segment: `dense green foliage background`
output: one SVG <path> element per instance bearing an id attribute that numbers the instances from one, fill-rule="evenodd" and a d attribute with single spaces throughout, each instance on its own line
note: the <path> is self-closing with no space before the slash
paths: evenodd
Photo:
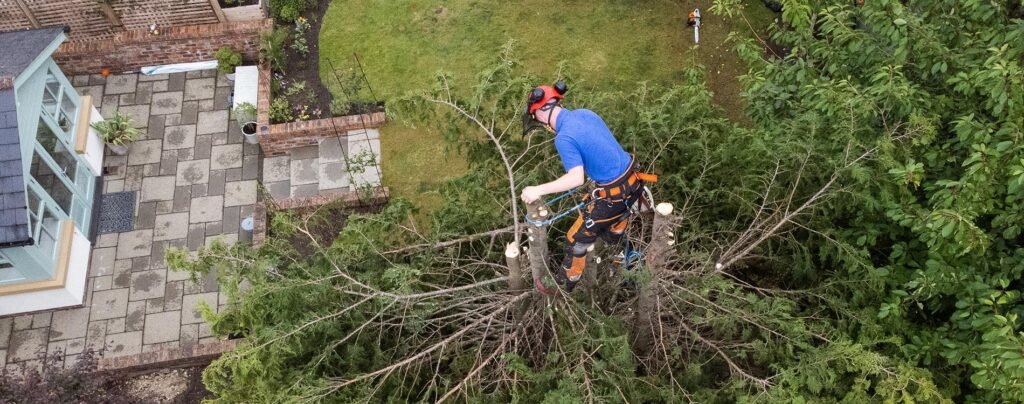
<path id="1" fill-rule="evenodd" d="M 752 128 L 732 123 L 712 106 L 701 69 L 692 69 L 672 88 L 640 85 L 630 94 L 573 87 L 568 106 L 597 110 L 624 144 L 663 177 L 656 189 L 658 200 L 674 201 L 679 209 L 677 258 L 653 280 L 645 267 L 633 275 L 638 289 L 654 291 L 662 335 L 637 346 L 633 298 L 614 293 L 610 303 L 584 293 L 544 302 L 528 294 L 503 291 L 504 283 L 479 284 L 505 274 L 500 246 L 511 237 L 483 238 L 442 248 L 429 248 L 433 242 L 510 225 L 508 181 L 493 141 L 475 134 L 463 116 L 431 102 L 455 93 L 454 104 L 476 115 L 512 125 L 527 87 L 543 80 L 526 74 L 508 55 L 479 75 L 479 85 L 411 96 L 390 104 L 405 117 L 433 116 L 471 163 L 471 173 L 448 184 L 445 205 L 433 215 L 436 232 L 418 236 L 409 218 L 414 207 L 397 200 L 379 214 L 352 216 L 337 238 L 322 245 L 302 233 L 318 226 L 295 214 L 277 213 L 270 243 L 257 250 L 213 248 L 191 262 L 182 253 L 171 258 L 174 266 L 218 273 L 223 283 L 247 285 L 213 321 L 215 333 L 246 335 L 247 342 L 209 367 L 204 380 L 222 402 L 353 401 L 433 401 L 442 397 L 465 401 L 560 402 L 896 402 L 1018 402 L 1024 399 L 1024 340 L 1020 291 L 1024 269 L 1024 71 L 1024 6 L 1018 0 L 872 0 L 868 2 L 788 0 L 771 38 L 791 51 L 784 58 L 766 57 L 762 45 L 749 40 L 734 41 L 751 69 L 742 77 Z M 551 147 L 536 148 L 536 139 L 500 138 L 506 155 L 530 154 L 513 166 L 519 187 L 554 177 L 559 169 Z M 718 1 L 716 7 L 740 15 L 737 1 Z M 717 271 L 716 262 L 735 262 Z M 751 254 L 735 253 L 752 244 Z M 488 322 L 513 324 L 483 328 Z"/>

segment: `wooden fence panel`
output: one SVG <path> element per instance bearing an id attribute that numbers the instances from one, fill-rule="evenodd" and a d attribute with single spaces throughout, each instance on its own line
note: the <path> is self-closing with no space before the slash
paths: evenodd
<path id="1" fill-rule="evenodd" d="M 115 32 L 147 29 L 154 23 L 159 29 L 180 26 L 216 23 L 220 21 L 208 0 L 111 0 L 111 6 L 124 27 L 113 27 L 103 13 L 97 0 L 23 0 L 43 27 L 65 25 L 71 28 L 69 40 L 73 42 L 113 38 Z M 13 1 L 2 1 L 0 5 L 0 31 L 23 29 L 31 27 L 30 22 Z"/>

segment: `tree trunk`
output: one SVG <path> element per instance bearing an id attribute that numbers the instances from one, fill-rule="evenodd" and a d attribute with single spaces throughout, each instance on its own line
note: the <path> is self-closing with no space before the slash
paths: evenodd
<path id="1" fill-rule="evenodd" d="M 529 223 L 527 227 L 529 246 L 528 254 L 532 275 L 532 279 L 536 288 L 544 293 L 549 293 L 542 282 L 544 275 L 548 272 L 547 259 L 548 255 L 547 236 L 547 224 L 539 224 Z M 550 217 L 550 211 L 541 199 L 527 205 L 527 215 L 534 222 L 542 222 L 546 220 Z"/>
<path id="2" fill-rule="evenodd" d="M 639 358 L 646 359 L 654 352 L 655 336 L 655 329 L 660 320 L 657 316 L 658 310 L 656 296 L 657 281 L 662 270 L 675 251 L 674 246 L 675 241 L 672 229 L 672 216 L 673 206 L 669 203 L 662 203 L 657 205 L 653 222 L 652 239 L 646 253 L 646 260 L 649 276 L 648 281 L 643 283 L 638 296 L 634 334 L 634 350 Z"/>
<path id="3" fill-rule="evenodd" d="M 513 241 L 507 244 L 505 252 L 506 262 L 509 269 L 509 290 L 520 290 L 524 288 L 520 259 L 519 260 L 520 254 L 518 246 Z"/>

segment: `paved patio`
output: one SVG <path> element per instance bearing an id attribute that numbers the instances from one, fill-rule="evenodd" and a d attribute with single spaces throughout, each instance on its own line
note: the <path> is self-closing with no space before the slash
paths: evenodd
<path id="1" fill-rule="evenodd" d="M 73 83 L 82 95 L 89 93 L 105 118 L 117 110 L 131 114 L 147 135 L 132 145 L 127 156 L 107 155 L 105 162 L 104 193 L 137 191 L 134 230 L 126 232 L 100 235 L 93 251 L 84 307 L 0 319 L 0 363 L 12 370 L 41 365 L 40 356 L 63 350 L 69 365 L 84 349 L 105 349 L 104 357 L 122 356 L 213 341 L 210 328 L 195 310 L 203 300 L 216 310 L 226 302 L 212 276 L 192 283 L 187 274 L 167 270 L 163 252 L 170 247 L 196 249 L 218 238 L 234 243 L 240 238 L 240 221 L 251 214 L 257 199 L 257 181 L 260 176 L 259 145 L 245 144 L 237 124 L 229 117 L 231 82 L 214 70 L 155 76 L 125 75 L 73 77 Z"/>
<path id="2" fill-rule="evenodd" d="M 356 190 L 366 186 L 380 186 L 381 158 L 379 131 L 374 129 L 348 131 L 345 137 L 324 138 L 318 145 L 292 149 L 289 155 L 263 159 L 262 181 L 271 197 L 278 199 L 315 196 Z"/>

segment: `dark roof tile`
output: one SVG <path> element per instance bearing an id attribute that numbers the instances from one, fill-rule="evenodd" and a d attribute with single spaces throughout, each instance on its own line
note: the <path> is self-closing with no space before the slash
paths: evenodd
<path id="1" fill-rule="evenodd" d="M 4 44 L 4 48 L 0 56 L 0 76 L 9 76 L 16 77 L 20 74 L 64 31 L 64 27 L 51 27 L 38 29 L 4 32 L 0 33 L 0 43 Z"/>

